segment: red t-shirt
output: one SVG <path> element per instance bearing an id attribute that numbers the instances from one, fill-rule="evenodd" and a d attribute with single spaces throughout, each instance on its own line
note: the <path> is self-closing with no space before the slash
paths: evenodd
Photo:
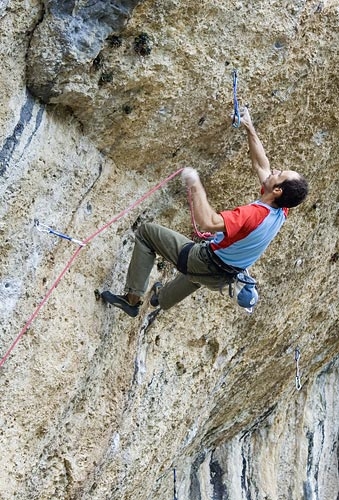
<path id="1" fill-rule="evenodd" d="M 285 220 L 288 213 L 288 209 L 273 208 L 259 201 L 250 204 L 238 207 L 233 210 L 225 211 L 220 213 L 223 218 L 226 230 L 225 232 L 218 232 L 210 243 L 211 248 L 224 262 L 241 268 L 245 268 L 253 264 L 260 256 L 277 233 Z"/>

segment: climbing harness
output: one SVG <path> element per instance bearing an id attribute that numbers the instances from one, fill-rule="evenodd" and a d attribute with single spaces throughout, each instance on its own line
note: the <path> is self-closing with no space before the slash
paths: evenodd
<path id="1" fill-rule="evenodd" d="M 188 271 L 187 267 L 188 263 L 188 258 L 190 251 L 195 244 L 194 242 L 190 242 L 186 244 L 185 244 L 181 250 L 178 256 L 178 258 L 176 266 L 179 271 L 180 272 L 185 275 L 187 275 Z"/>
<path id="2" fill-rule="evenodd" d="M 241 123 L 240 112 L 239 106 L 237 98 L 237 79 L 238 81 L 237 71 L 234 69 L 232 73 L 233 81 L 233 104 L 234 108 L 233 115 L 232 126 L 235 128 L 239 128 Z"/>
<path id="3" fill-rule="evenodd" d="M 34 224 L 38 231 L 42 232 L 46 232 L 75 243 L 82 247 L 85 246 L 85 245 L 86 244 L 81 241 L 55 230 L 48 226 L 44 224 L 40 223 L 38 219 L 34 219 Z"/>
<path id="4" fill-rule="evenodd" d="M 173 500 L 179 500 L 178 495 L 177 497 L 176 484 L 176 470 L 174 467 L 173 471 L 173 475 L 174 489 L 174 496 Z"/>
<path id="5" fill-rule="evenodd" d="M 301 355 L 299 347 L 296 347 L 295 352 L 296 371 L 296 376 L 295 378 L 296 388 L 299 392 L 300 391 L 302 387 L 301 382 L 301 377 L 299 367 L 299 362 Z"/>
<path id="6" fill-rule="evenodd" d="M 81 241 L 78 247 L 64 268 L 45 295 L 25 324 L 5 354 L 0 360 L 0 367 L 2 367 L 15 347 L 38 315 L 41 309 L 48 300 L 52 293 L 71 266 L 85 245 L 86 245 L 97 236 L 108 228 L 114 223 L 120 219 L 130 211 L 142 203 L 146 199 L 172 179 L 181 173 L 183 169 L 181 168 L 170 175 L 152 188 L 141 197 L 135 201 L 129 206 L 122 211 L 107 223 L 96 231 L 82 242 Z"/>

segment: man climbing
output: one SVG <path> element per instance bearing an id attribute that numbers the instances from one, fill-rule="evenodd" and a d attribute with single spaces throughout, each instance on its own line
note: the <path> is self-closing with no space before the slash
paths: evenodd
<path id="1" fill-rule="evenodd" d="M 259 178 L 261 185 L 261 198 L 253 203 L 217 213 L 208 202 L 206 193 L 196 170 L 190 167 L 184 168 L 181 175 L 184 183 L 190 191 L 193 204 L 193 216 L 200 227 L 215 234 L 210 240 L 197 243 L 176 232 L 153 223 L 147 223 L 140 226 L 136 233 L 135 244 L 127 275 L 125 295 L 117 295 L 105 290 L 101 295 L 103 300 L 121 309 L 131 317 L 138 316 L 142 298 L 147 289 L 150 275 L 157 254 L 173 264 L 179 271 L 176 277 L 167 284 L 155 283 L 152 289 L 151 305 L 167 310 L 204 285 L 211 290 L 220 290 L 227 284 L 234 281 L 235 276 L 249 267 L 258 259 L 278 232 L 286 218 L 289 208 L 299 205 L 307 197 L 308 187 L 306 179 L 295 171 L 270 170 L 270 164 L 253 125 L 248 109 L 244 108 L 241 112 L 241 123 L 246 129 L 252 166 Z"/>

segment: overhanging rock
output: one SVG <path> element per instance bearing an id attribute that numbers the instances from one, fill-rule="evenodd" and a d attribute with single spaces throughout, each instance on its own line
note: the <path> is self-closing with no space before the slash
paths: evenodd
<path id="1" fill-rule="evenodd" d="M 27 59 L 27 78 L 28 86 L 32 93 L 45 103 L 49 103 L 52 98 L 62 95 L 64 85 L 73 80 L 81 80 L 84 64 L 94 60 L 102 48 L 105 41 L 109 35 L 120 32 L 126 24 L 133 10 L 140 0 L 112 1 L 62 1 L 52 0 L 47 3 L 46 10 L 41 23 L 37 27 L 33 34 Z"/>

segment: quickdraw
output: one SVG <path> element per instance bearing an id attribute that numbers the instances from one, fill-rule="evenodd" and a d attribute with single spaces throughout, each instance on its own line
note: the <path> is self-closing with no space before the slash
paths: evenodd
<path id="1" fill-rule="evenodd" d="M 48 226 L 44 224 L 40 223 L 38 219 L 34 219 L 34 224 L 38 231 L 42 232 L 46 232 L 67 240 L 77 244 L 80 246 L 86 246 L 84 245 L 86 244 L 81 241 L 55 230 Z"/>
<path id="2" fill-rule="evenodd" d="M 234 69 L 232 73 L 233 79 L 233 103 L 234 107 L 232 125 L 233 127 L 238 128 L 240 127 L 241 120 L 240 115 L 240 111 L 238 102 L 237 97 L 237 79 L 238 81 L 237 71 Z"/>
<path id="3" fill-rule="evenodd" d="M 302 387 L 301 380 L 301 378 L 299 366 L 299 362 L 301 355 L 299 347 L 296 347 L 295 352 L 296 371 L 296 376 L 295 378 L 296 388 L 299 392 L 300 391 Z"/>
<path id="4" fill-rule="evenodd" d="M 173 475 L 174 489 L 174 496 L 173 500 L 179 500 L 177 495 L 176 484 L 176 470 L 174 467 L 173 471 Z"/>

